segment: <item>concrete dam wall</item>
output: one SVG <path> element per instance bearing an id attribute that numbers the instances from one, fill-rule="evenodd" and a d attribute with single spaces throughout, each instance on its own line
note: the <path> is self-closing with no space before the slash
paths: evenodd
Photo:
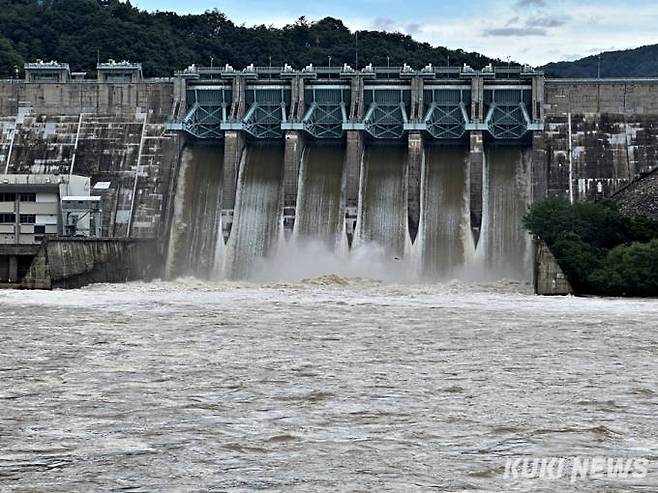
<path id="1" fill-rule="evenodd" d="M 48 240 L 42 244 L 20 286 L 22 288 L 31 289 L 76 288 L 89 284 L 104 282 L 123 282 L 139 280 L 151 280 L 161 275 L 162 260 L 159 258 L 157 240 L 89 239 L 83 240 L 70 238 L 60 239 Z"/>
<path id="2" fill-rule="evenodd" d="M 130 83 L 119 83 L 88 81 L 71 81 L 60 83 L 38 83 L 15 80 L 0 81 L 0 117 L 16 116 L 22 108 L 29 107 L 32 113 L 38 115 L 78 115 L 82 113 L 93 115 L 120 115 L 140 113 L 150 113 L 152 122 L 163 122 L 172 110 L 174 86 L 173 81 L 164 79 Z"/>
<path id="3" fill-rule="evenodd" d="M 576 198 L 583 200 L 609 196 L 640 175 L 647 174 L 658 167 L 658 80 L 650 79 L 640 80 L 552 80 L 546 82 L 545 104 L 546 110 L 546 124 L 544 134 L 546 153 L 546 180 L 548 192 L 552 194 L 566 194 L 569 187 L 568 159 L 569 151 L 568 113 L 572 114 L 572 137 L 574 186 Z"/>
<path id="4" fill-rule="evenodd" d="M 609 195 L 640 175 L 655 169 L 658 152 L 658 81 L 544 80 L 533 75 L 529 82 L 469 76 L 467 85 L 448 74 L 446 82 L 427 82 L 421 75 L 365 78 L 318 75 L 318 82 L 261 73 L 258 81 L 218 73 L 217 79 L 177 77 L 173 79 L 122 83 L 75 81 L 58 84 L 0 80 L 0 174 L 90 176 L 90 194 L 102 197 L 102 236 L 109 238 L 154 238 L 168 277 L 186 275 L 235 278 L 301 276 L 323 270 L 367 276 L 374 272 L 393 278 L 447 279 L 454 276 L 529 279 L 533 271 L 533 247 L 520 225 L 528 204 L 548 194 L 568 194 L 571 148 L 574 195 L 581 200 Z M 526 109 L 526 118 L 511 106 L 504 107 L 506 97 L 518 93 Z M 446 90 L 461 94 L 462 100 L 442 99 Z M 323 101 L 322 87 L 334 91 Z M 519 120 L 527 128 L 515 135 Z"/>
<path id="5" fill-rule="evenodd" d="M 209 278 L 292 279 L 330 273 L 382 277 L 394 280 L 439 280 L 457 276 L 495 279 L 501 277 L 529 281 L 532 272 L 530 239 L 520 225 L 530 199 L 531 187 L 532 149 L 528 146 L 484 146 L 484 168 L 480 168 L 484 191 L 481 228 L 477 228 L 477 242 L 471 219 L 469 188 L 471 153 L 466 146 L 423 145 L 420 150 L 420 181 L 409 172 L 415 151 L 397 143 L 367 142 L 361 144 L 361 154 L 352 162 L 345 143 L 302 142 L 299 162 L 291 167 L 284 143 L 248 143 L 240 156 L 235 208 L 227 240 L 222 218 L 226 175 L 220 172 L 226 149 L 222 144 L 199 143 L 186 146 L 180 170 L 169 245 L 168 276 L 193 275 Z M 347 213 L 350 175 L 357 175 L 355 225 Z M 418 195 L 420 216 L 415 237 L 412 241 L 409 198 Z M 296 214 L 284 205 L 285 186 L 291 181 L 296 181 Z"/>
<path id="6" fill-rule="evenodd" d="M 172 110 L 172 83 L 154 82 L 138 84 L 111 84 L 91 83 L 39 84 L 9 81 L 0 83 L 0 174 L 81 175 L 91 177 L 91 193 L 102 196 L 103 222 L 102 235 L 109 237 L 160 237 L 167 227 L 165 218 L 172 184 L 175 179 L 181 138 L 177 134 L 165 132 L 164 123 Z"/>

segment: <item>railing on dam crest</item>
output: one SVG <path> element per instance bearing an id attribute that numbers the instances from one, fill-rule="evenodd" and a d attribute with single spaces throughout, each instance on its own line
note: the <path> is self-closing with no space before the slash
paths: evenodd
<path id="1" fill-rule="evenodd" d="M 417 131 L 436 141 L 452 141 L 464 139 L 469 131 L 482 131 L 495 140 L 519 140 L 530 131 L 543 131 L 543 74 L 527 67 L 515 68 L 486 68 L 480 71 L 450 67 L 440 68 L 426 67 L 418 72 L 406 66 L 399 68 L 381 68 L 369 66 L 357 71 L 346 65 L 342 67 L 307 67 L 298 72 L 289 66 L 281 68 L 258 68 L 251 66 L 239 71 L 229 66 L 217 69 L 191 67 L 177 74 L 177 110 L 168 125 L 170 129 L 181 130 L 198 139 L 222 139 L 226 130 L 244 131 L 254 139 L 281 139 L 288 130 L 302 131 L 316 139 L 341 139 L 346 131 L 361 131 L 376 139 L 398 140 L 410 131 Z"/>

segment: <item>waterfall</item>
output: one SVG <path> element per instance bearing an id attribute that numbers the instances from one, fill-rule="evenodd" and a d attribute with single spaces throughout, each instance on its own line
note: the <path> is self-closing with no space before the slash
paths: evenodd
<path id="1" fill-rule="evenodd" d="M 378 279 L 435 281 L 461 277 L 492 280 L 502 278 L 525 280 L 530 278 L 531 243 L 521 224 L 530 200 L 531 152 L 529 148 L 510 146 L 490 146 L 486 148 L 483 170 L 483 205 L 480 241 L 475 249 L 470 227 L 467 151 L 464 147 L 433 144 L 425 146 L 422 158 L 419 229 L 416 242 L 412 247 L 408 230 L 407 147 L 397 144 L 372 143 L 366 147 L 360 167 L 359 208 L 353 247 L 347 248 L 345 226 L 345 145 L 309 142 L 301 156 L 295 227 L 289 239 L 282 233 L 284 150 L 282 145 L 250 143 L 240 163 L 232 231 L 227 245 L 223 243 L 221 226 L 223 149 L 222 145 L 194 144 L 186 146 L 182 153 L 172 215 L 166 271 L 168 278 L 189 275 L 205 278 L 256 279 L 261 280 L 298 279 L 326 274 L 369 277 Z"/>
<path id="2" fill-rule="evenodd" d="M 283 146 L 268 144 L 253 144 L 248 147 L 246 158 L 241 162 L 236 199 L 236 205 L 232 230 L 227 246 L 225 261 L 225 272 L 227 277 L 234 279 L 251 278 L 257 276 L 266 258 L 272 254 L 278 240 L 280 230 L 283 157 Z"/>
<path id="3" fill-rule="evenodd" d="M 406 148 L 398 145 L 387 145 L 382 144 L 368 146 L 364 158 L 364 166 L 365 188 L 361 202 L 359 223 L 355 246 L 357 248 L 366 244 L 376 244 L 385 256 L 391 259 L 401 259 L 410 252 L 410 241 L 408 230 L 406 175 L 405 170 Z"/>
<path id="4" fill-rule="evenodd" d="M 477 255 L 488 277 L 495 279 L 503 277 L 512 279 L 525 280 L 530 279 L 529 253 L 530 247 L 530 238 L 522 224 L 523 217 L 527 210 L 530 200 L 531 172 L 531 149 L 512 146 L 492 146 L 486 150 L 483 186 L 483 215 L 481 236 L 477 249 Z"/>
<path id="5" fill-rule="evenodd" d="M 304 162 L 301 168 L 301 176 L 294 236 L 295 240 L 299 242 L 318 241 L 326 245 L 330 250 L 334 250 L 340 243 L 340 234 L 343 230 L 343 218 L 341 212 L 341 179 L 345 146 L 328 144 L 315 144 L 307 146 L 304 156 Z"/>
<path id="6" fill-rule="evenodd" d="M 466 165 L 467 153 L 465 148 L 434 145 L 427 146 L 421 197 L 422 208 L 417 251 L 421 258 L 420 263 L 422 277 L 428 279 L 445 279 L 458 275 L 465 262 L 466 243 L 470 238 L 470 222 L 466 200 Z"/>
<path id="7" fill-rule="evenodd" d="M 192 275 L 204 278 L 210 278 L 221 263 L 221 254 L 223 243 L 221 236 L 221 179 L 223 147 L 215 145 L 197 144 L 185 146 L 182 153 L 173 210 L 173 218 L 170 232 L 166 274 L 169 278 L 184 275 Z"/>

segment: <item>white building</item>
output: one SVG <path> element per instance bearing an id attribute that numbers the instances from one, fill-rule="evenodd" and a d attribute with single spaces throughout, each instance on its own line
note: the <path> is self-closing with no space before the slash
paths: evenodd
<path id="1" fill-rule="evenodd" d="M 88 236 L 91 232 L 95 221 L 100 222 L 100 207 L 97 199 L 90 199 L 90 178 L 73 175 L 20 175 L 9 174 L 0 176 L 0 283 L 18 281 L 29 265 L 41 242 L 48 236 L 66 235 L 63 221 L 62 198 L 75 196 L 77 210 L 80 211 L 83 206 L 93 211 L 84 216 L 84 211 L 78 212 L 77 221 L 83 220 L 74 234 Z"/>

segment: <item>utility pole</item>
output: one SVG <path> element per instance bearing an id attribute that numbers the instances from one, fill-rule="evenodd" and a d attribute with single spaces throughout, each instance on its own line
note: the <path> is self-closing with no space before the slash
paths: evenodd
<path id="1" fill-rule="evenodd" d="M 597 78 L 600 79 L 601 77 L 601 54 L 599 54 L 598 57 L 598 63 L 597 74 Z"/>
<path id="2" fill-rule="evenodd" d="M 358 31 L 355 31 L 355 69 L 358 70 Z"/>
<path id="3" fill-rule="evenodd" d="M 568 123 L 568 149 L 569 178 L 569 196 L 570 204 L 573 205 L 574 203 L 573 174 L 573 159 L 572 136 L 572 122 L 571 111 L 570 107 L 567 115 Z"/>

